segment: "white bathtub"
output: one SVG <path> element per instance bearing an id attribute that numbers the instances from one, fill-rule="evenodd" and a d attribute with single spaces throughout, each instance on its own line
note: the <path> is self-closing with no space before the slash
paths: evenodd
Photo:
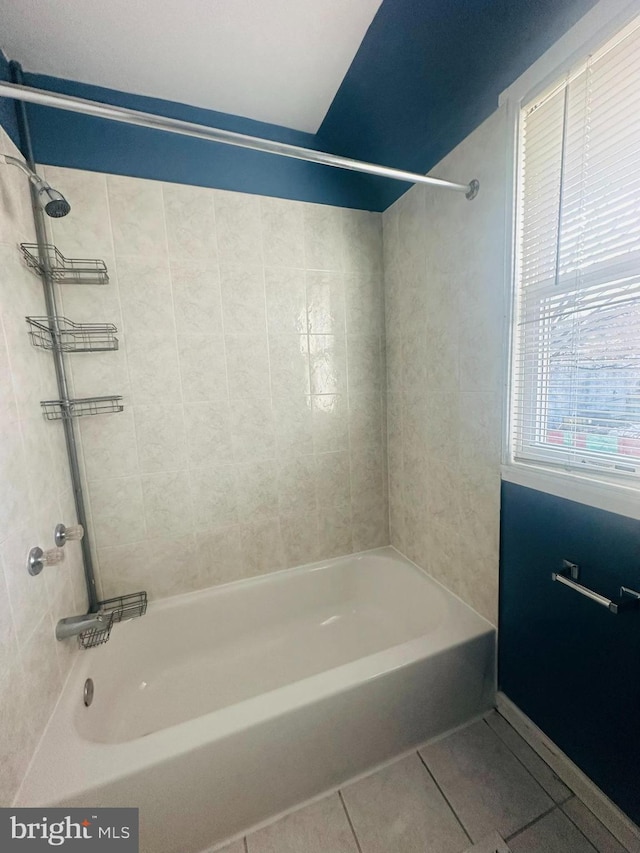
<path id="1" fill-rule="evenodd" d="M 494 629 L 490 624 L 389 547 L 153 603 L 145 617 L 114 627 L 109 644 L 79 655 L 15 805 L 138 806 L 141 812 L 141 850 L 147 853 L 195 853 L 337 785 L 489 709 L 494 703 Z M 95 682 L 95 698 L 90 708 L 83 705 L 83 684 L 89 676 Z"/>

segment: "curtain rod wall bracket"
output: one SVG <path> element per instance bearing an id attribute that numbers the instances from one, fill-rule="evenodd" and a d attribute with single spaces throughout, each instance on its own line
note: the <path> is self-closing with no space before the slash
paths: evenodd
<path id="1" fill-rule="evenodd" d="M 464 193 L 467 199 L 471 200 L 477 195 L 479 186 L 477 179 L 465 184 L 457 183 L 426 175 L 370 163 L 277 141 L 260 138 L 186 121 L 130 109 L 32 87 L 0 81 L 0 95 L 18 100 L 133 125 L 250 149 L 320 164 L 407 182 L 436 186 Z"/>

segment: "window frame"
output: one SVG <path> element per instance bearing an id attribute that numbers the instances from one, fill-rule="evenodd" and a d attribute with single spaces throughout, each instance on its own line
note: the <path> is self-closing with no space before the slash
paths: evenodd
<path id="1" fill-rule="evenodd" d="M 512 442 L 514 324 L 517 311 L 518 287 L 518 234 L 516 217 L 520 190 L 519 157 L 520 121 L 522 108 L 556 83 L 587 56 L 605 43 L 640 14 L 640 0 L 600 0 L 580 21 L 563 36 L 507 89 L 500 96 L 499 107 L 505 110 L 508 132 L 505 205 L 506 236 L 504 305 L 506 318 L 503 357 L 504 370 L 503 385 L 502 465 L 501 472 L 503 480 L 640 520 L 640 484 L 622 481 L 594 471 L 586 473 L 545 464 L 543 451 L 538 460 L 514 460 Z"/>

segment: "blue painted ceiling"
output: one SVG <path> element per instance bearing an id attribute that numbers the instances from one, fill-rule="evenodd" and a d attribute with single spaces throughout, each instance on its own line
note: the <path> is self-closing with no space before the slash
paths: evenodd
<path id="1" fill-rule="evenodd" d="M 366 35 L 316 136 L 229 115 L 39 75 L 25 73 L 26 84 L 325 150 L 365 160 L 425 173 L 496 109 L 499 94 L 595 4 L 595 0 L 384 0 Z M 36 159 L 40 162 L 375 210 L 383 210 L 408 188 L 406 184 L 119 124 L 42 107 L 28 106 Z M 13 133 L 11 116 L 0 98 L 0 122 Z M 0 78 L 7 75 L 6 63 L 0 60 Z M 465 182 L 472 174 L 459 176 Z"/>

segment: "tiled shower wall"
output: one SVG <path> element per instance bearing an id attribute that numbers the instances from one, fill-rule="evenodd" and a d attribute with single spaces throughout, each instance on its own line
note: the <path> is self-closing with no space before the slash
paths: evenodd
<path id="1" fill-rule="evenodd" d="M 388 413 L 390 532 L 392 544 L 490 620 L 497 624 L 504 257 L 506 148 L 507 132 L 504 111 L 499 110 L 434 168 L 433 174 L 456 182 L 480 179 L 480 195 L 470 203 L 460 194 L 415 186 L 383 214 L 388 388 Z"/>
<path id="2" fill-rule="evenodd" d="M 115 322 L 119 329 L 120 351 L 70 356 L 75 396 L 123 394 L 125 411 L 79 421 L 92 524 L 103 595 L 108 596 L 143 588 L 160 597 L 388 543 L 384 393 L 384 325 L 380 214 L 57 168 L 46 167 L 46 177 L 68 196 L 73 208 L 69 217 L 51 222 L 54 242 L 67 255 L 105 258 L 111 277 L 109 286 L 63 287 L 64 313 L 74 321 Z"/>
<path id="3" fill-rule="evenodd" d="M 32 547 L 54 548 L 53 534 L 56 523 L 74 524 L 76 520 L 67 467 L 62 424 L 44 422 L 39 401 L 57 397 L 51 355 L 30 346 L 24 316 L 45 314 L 42 282 L 22 264 L 17 243 L 35 239 L 27 179 L 14 167 L 1 165 L 0 170 L 0 714 L 0 807 L 11 803 L 54 706 L 76 651 L 72 642 L 58 643 L 54 637 L 54 624 L 59 618 L 87 611 L 79 543 L 71 542 L 65 547 L 65 563 L 45 569 L 38 577 L 30 577 L 25 564 L 28 551 Z M 0 152 L 20 156 L 6 134 L 0 128 Z"/>
<path id="4" fill-rule="evenodd" d="M 388 402 L 391 542 L 492 620 L 496 619 L 503 254 L 503 173 L 504 117 L 498 112 L 433 171 L 441 177 L 481 179 L 481 194 L 472 204 L 455 194 L 415 187 L 384 214 L 387 352 L 387 395 L 384 390 L 385 358 L 380 215 L 356 211 L 47 167 L 47 177 L 68 196 L 74 209 L 68 218 L 51 222 L 53 239 L 70 257 L 104 257 L 112 277 L 108 286 L 65 286 L 59 294 L 67 317 L 78 322 L 115 322 L 121 331 L 119 351 L 68 356 L 75 396 L 123 394 L 125 412 L 78 421 L 90 516 L 103 595 L 146 588 L 155 598 L 387 543 L 386 406 Z M 37 543 L 49 548 L 54 524 L 75 521 L 61 425 L 43 421 L 39 401 L 56 396 L 51 357 L 29 345 L 23 316 L 44 313 L 41 282 L 20 263 L 16 243 L 34 238 L 27 185 L 17 170 L 3 167 L 0 176 L 0 404 L 1 535 L 0 539 L 0 804 L 10 803 L 52 709 L 75 651 L 73 642 L 55 643 L 54 621 L 87 608 L 77 542 L 67 545 L 67 562 L 31 579 L 24 568 L 27 549 Z M 4 134 L 1 150 L 17 154 Z"/>

